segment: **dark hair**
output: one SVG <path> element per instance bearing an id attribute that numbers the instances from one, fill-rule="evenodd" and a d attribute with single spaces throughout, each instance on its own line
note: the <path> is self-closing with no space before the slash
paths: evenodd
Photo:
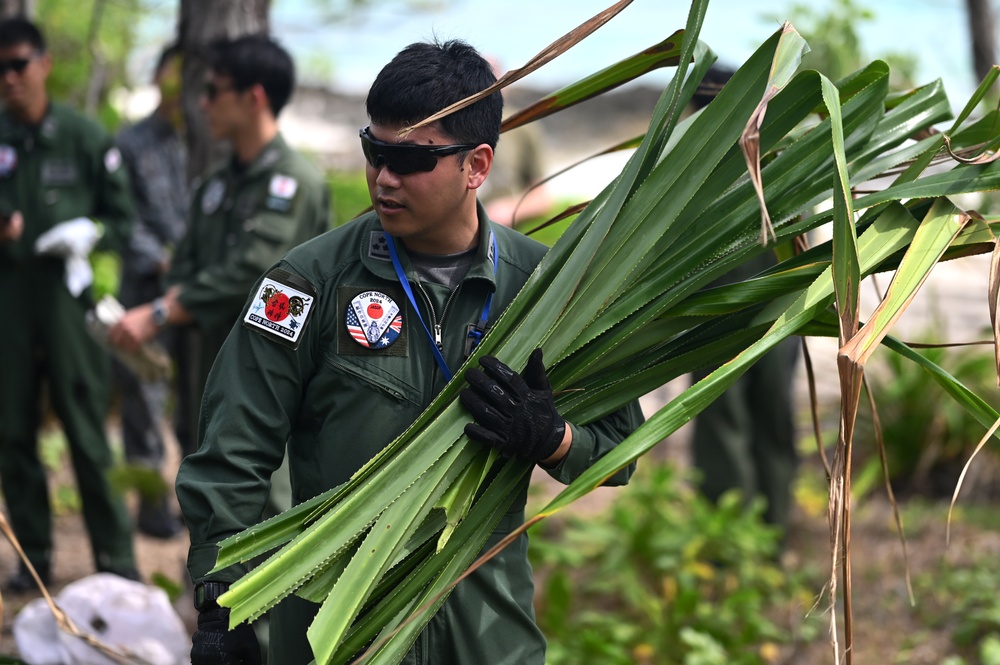
<path id="1" fill-rule="evenodd" d="M 161 74 L 165 67 L 173 58 L 181 56 L 182 50 L 179 44 L 174 41 L 163 48 L 158 58 L 154 72 L 154 76 Z"/>
<path id="2" fill-rule="evenodd" d="M 414 43 L 403 49 L 381 70 L 371 87 L 366 100 L 366 110 L 372 123 L 389 126 L 415 124 L 455 102 L 481 91 L 497 81 L 491 66 L 471 45 L 459 40 L 453 40 L 442 43 Z M 439 121 L 442 131 L 457 143 L 486 144 L 496 148 L 502 116 L 503 100 L 500 91 Z"/>
<path id="3" fill-rule="evenodd" d="M 254 34 L 231 40 L 220 40 L 213 43 L 210 48 L 207 60 L 208 67 L 218 74 L 230 77 L 236 90 L 243 91 L 259 83 L 266 93 L 272 113 L 277 116 L 290 98 L 295 85 L 295 67 L 291 56 L 276 42 L 265 34 Z"/>
<path id="4" fill-rule="evenodd" d="M 0 20 L 0 48 L 11 47 L 26 43 L 39 52 L 43 52 L 47 49 L 45 39 L 40 29 L 33 23 L 25 18 L 19 16 Z"/>

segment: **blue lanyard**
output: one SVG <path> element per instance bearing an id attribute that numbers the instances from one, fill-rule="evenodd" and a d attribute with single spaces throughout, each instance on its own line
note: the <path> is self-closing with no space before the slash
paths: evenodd
<path id="1" fill-rule="evenodd" d="M 393 239 L 388 233 L 384 233 L 391 259 L 397 276 L 425 332 L 435 359 L 445 378 L 450 381 L 453 375 L 449 368 L 428 327 L 422 317 L 411 287 L 402 267 Z M 490 292 L 486 300 L 478 323 L 469 329 L 470 344 L 469 348 L 474 349 L 481 339 L 485 331 L 491 307 L 494 292 Z M 490 229 L 490 240 L 494 278 L 497 273 L 498 258 L 497 244 L 494 232 Z"/>

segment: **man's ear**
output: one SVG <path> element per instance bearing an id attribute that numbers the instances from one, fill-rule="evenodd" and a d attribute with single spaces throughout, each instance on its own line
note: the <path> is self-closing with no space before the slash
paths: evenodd
<path id="1" fill-rule="evenodd" d="M 43 77 L 47 79 L 52 69 L 52 57 L 48 51 L 44 51 L 39 58 L 39 62 L 43 70 Z"/>
<path id="2" fill-rule="evenodd" d="M 469 153 L 468 161 L 469 165 L 468 184 L 469 189 L 476 189 L 480 187 L 486 179 L 490 171 L 494 154 L 493 149 L 487 144 L 481 144 Z"/>
<path id="3" fill-rule="evenodd" d="M 257 83 L 250 87 L 247 91 L 252 96 L 254 109 L 261 112 L 270 112 L 270 104 L 266 92 L 261 84 Z"/>

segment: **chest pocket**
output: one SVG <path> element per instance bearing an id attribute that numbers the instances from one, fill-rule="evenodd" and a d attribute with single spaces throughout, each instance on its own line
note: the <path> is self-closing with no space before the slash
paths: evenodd
<path id="1" fill-rule="evenodd" d="M 346 381 L 351 381 L 368 387 L 384 397 L 389 397 L 398 402 L 407 403 L 422 409 L 425 406 L 421 397 L 421 391 L 415 386 L 401 378 L 397 375 L 364 359 L 353 357 L 349 358 L 339 355 L 331 348 L 325 352 L 325 361 L 328 368 L 336 372 L 344 373 Z M 405 358 L 387 356 L 386 359 L 399 364 L 401 371 L 406 362 Z"/>

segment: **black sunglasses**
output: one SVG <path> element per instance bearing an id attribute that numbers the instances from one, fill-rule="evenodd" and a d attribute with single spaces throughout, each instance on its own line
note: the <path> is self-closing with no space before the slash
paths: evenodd
<path id="1" fill-rule="evenodd" d="M 5 75 L 9 70 L 21 75 L 33 58 L 31 58 L 16 58 L 5 60 L 0 60 L 0 76 Z"/>
<path id="2" fill-rule="evenodd" d="M 374 138 L 369 131 L 370 126 L 359 131 L 363 153 L 368 163 L 375 168 L 380 168 L 383 164 L 396 174 L 403 175 L 419 172 L 429 172 L 434 170 L 437 164 L 437 158 L 475 149 L 479 144 L 433 145 L 399 144 L 380 141 Z"/>
<path id="3" fill-rule="evenodd" d="M 232 86 L 220 86 L 214 81 L 206 81 L 203 86 L 203 93 L 208 100 L 209 101 L 214 101 L 220 94 L 231 91 L 234 91 L 236 88 Z"/>

